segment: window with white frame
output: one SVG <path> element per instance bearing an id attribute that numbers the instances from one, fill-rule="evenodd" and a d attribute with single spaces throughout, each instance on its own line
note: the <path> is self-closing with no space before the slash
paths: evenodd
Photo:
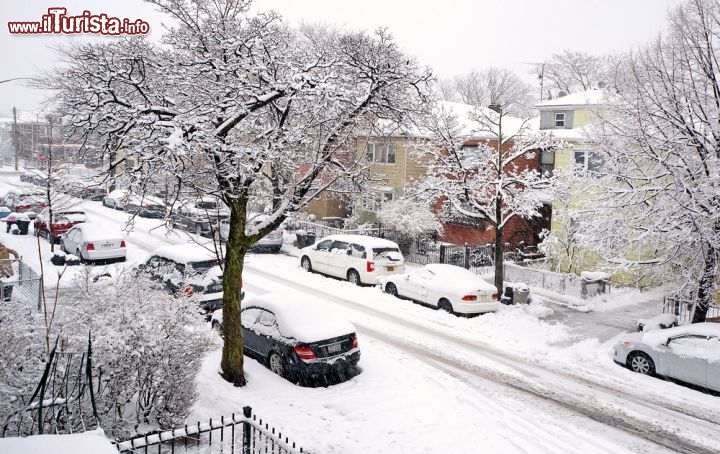
<path id="1" fill-rule="evenodd" d="M 366 145 L 366 159 L 370 162 L 389 164 L 395 164 L 395 155 L 394 144 L 391 142 L 368 142 Z"/>
<path id="2" fill-rule="evenodd" d="M 554 116 L 555 116 L 555 127 L 565 127 L 565 122 L 566 118 L 565 113 L 560 112 L 556 112 Z"/>
<path id="3" fill-rule="evenodd" d="M 602 156 L 599 152 L 595 152 L 582 150 L 577 150 L 579 151 L 574 151 L 574 160 L 576 165 L 582 169 L 590 171 L 595 172 L 599 171 L 603 166 L 603 160 Z"/>
<path id="4" fill-rule="evenodd" d="M 540 173 L 544 175 L 547 174 L 551 177 L 554 169 L 555 161 L 555 152 L 552 150 L 542 150 L 540 156 Z"/>

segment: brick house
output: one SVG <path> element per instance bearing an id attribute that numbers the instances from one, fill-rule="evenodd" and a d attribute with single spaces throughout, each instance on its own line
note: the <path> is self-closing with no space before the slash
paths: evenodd
<path id="1" fill-rule="evenodd" d="M 427 144 L 427 137 L 415 131 L 404 131 L 380 135 L 372 135 L 356 139 L 353 147 L 357 157 L 364 156 L 369 165 L 374 180 L 367 188 L 363 195 L 353 207 L 349 207 L 330 196 L 322 196 L 317 200 L 312 201 L 306 211 L 313 214 L 319 219 L 326 217 L 343 216 L 354 210 L 362 210 L 371 214 L 377 211 L 383 203 L 403 196 L 407 188 L 427 174 L 427 158 L 420 158 L 412 152 L 414 147 Z M 512 218 L 505 228 L 503 241 L 511 245 L 536 245 L 539 241 L 539 234 L 544 229 L 549 229 L 551 208 L 549 204 L 542 209 L 543 217 L 529 221 L 518 217 Z M 484 226 L 465 222 L 444 222 L 444 235 L 437 240 L 455 244 L 485 244 L 494 241 L 494 231 Z M 491 136 L 474 133 L 472 122 L 469 117 L 474 107 L 457 103 L 444 103 L 457 114 L 468 137 L 465 147 L 477 147 L 482 143 L 494 144 Z M 535 153 L 518 159 L 521 168 L 540 169 L 540 153 Z M 520 119 L 505 116 L 510 126 L 521 123 Z M 512 148 L 512 140 L 503 145 Z M 442 204 L 438 201 L 436 209 Z"/>

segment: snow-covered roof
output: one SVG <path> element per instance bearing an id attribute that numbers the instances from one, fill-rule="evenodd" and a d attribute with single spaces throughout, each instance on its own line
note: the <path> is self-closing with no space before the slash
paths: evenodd
<path id="1" fill-rule="evenodd" d="M 253 307 L 263 308 L 275 314 L 281 334 L 286 338 L 292 338 L 301 342 L 316 342 L 354 333 L 356 328 L 348 321 L 330 314 L 320 309 L 317 304 L 312 301 L 303 299 L 297 294 L 269 293 L 245 299 L 242 304 L 242 308 Z"/>
<path id="2" fill-rule="evenodd" d="M 487 107 L 480 107 L 468 104 L 448 101 L 441 101 L 438 105 L 439 112 L 456 114 L 461 130 L 461 135 L 470 140 L 477 140 L 492 139 L 497 137 L 497 130 L 493 129 L 493 131 L 485 130 L 479 122 L 474 119 L 485 114 L 490 117 L 498 114 Z M 426 130 L 415 126 L 407 127 L 398 125 L 394 123 L 381 121 L 376 126 L 380 133 L 394 137 L 401 137 L 428 138 L 431 134 Z M 517 134 L 521 128 L 528 133 L 539 131 L 539 118 L 523 119 L 505 114 L 502 121 L 503 133 L 505 137 Z"/>
<path id="3" fill-rule="evenodd" d="M 497 291 L 495 286 L 486 282 L 476 274 L 471 271 L 459 266 L 447 264 L 429 264 L 424 267 L 433 273 L 444 285 L 455 286 L 459 288 L 466 288 L 476 290 L 483 290 L 493 292 Z"/>
<path id="4" fill-rule="evenodd" d="M 88 222 L 79 224 L 74 227 L 82 231 L 82 237 L 83 241 L 119 240 L 124 238 L 123 234 L 118 229 L 104 224 Z"/>
<path id="5" fill-rule="evenodd" d="M 375 237 L 351 234 L 337 234 L 335 235 L 330 235 L 317 240 L 317 242 L 328 240 L 335 240 L 358 244 L 366 247 L 375 248 L 398 248 L 398 245 L 394 242 L 384 239 Z"/>
<path id="6" fill-rule="evenodd" d="M 605 95 L 605 90 L 595 88 L 580 92 L 567 95 L 562 97 L 546 100 L 535 104 L 536 108 L 541 109 L 545 107 L 572 107 L 579 106 L 600 105 L 604 103 Z"/>
<path id="7" fill-rule="evenodd" d="M 655 347 L 665 343 L 670 337 L 686 334 L 692 334 L 706 336 L 713 336 L 720 337 L 720 323 L 698 323 L 680 326 L 662 330 L 649 331 L 642 335 L 642 341 L 647 344 Z"/>
<path id="8" fill-rule="evenodd" d="M 197 244 L 189 243 L 190 244 L 171 245 L 162 247 L 155 250 L 151 254 L 169 259 L 179 263 L 199 262 L 217 259 L 215 253 Z"/>
<path id="9" fill-rule="evenodd" d="M 104 432 L 100 428 L 92 431 L 82 433 L 61 435 L 50 434 L 42 435 L 36 435 L 25 437 L 12 437 L 0 438 L 0 452 L 7 453 L 40 454 L 45 454 L 49 453 L 58 454 L 117 454 L 118 450 L 104 435 Z"/>

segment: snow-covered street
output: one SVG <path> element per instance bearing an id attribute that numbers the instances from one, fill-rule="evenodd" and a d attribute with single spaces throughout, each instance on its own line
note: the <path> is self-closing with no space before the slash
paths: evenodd
<path id="1" fill-rule="evenodd" d="M 246 358 L 247 387 L 236 388 L 219 377 L 220 350 L 207 355 L 198 382 L 200 393 L 188 422 L 229 415 L 248 405 L 310 451 L 348 453 L 379 452 L 477 452 L 478 446 L 489 452 L 708 452 L 720 451 L 720 440 L 715 436 L 720 418 L 719 398 L 677 384 L 635 374 L 613 363 L 611 349 L 623 326 L 631 331 L 636 317 L 655 311 L 654 305 L 624 305 L 605 311 L 582 312 L 548 302 L 517 306 L 502 306 L 498 312 L 473 318 L 460 318 L 388 296 L 375 287 L 357 287 L 345 282 L 301 270 L 295 248 L 286 244 L 281 254 L 249 254 L 245 261 L 244 287 L 251 295 L 284 290 L 309 297 L 324 310 L 347 318 L 356 326 L 362 353 L 360 374 L 346 382 L 325 388 L 301 387 L 277 376 L 256 360 Z M 159 221 L 136 219 L 134 231 L 128 234 L 128 263 L 111 266 L 131 266 L 158 246 L 188 241 L 185 234 L 168 233 Z M 99 202 L 82 202 L 90 222 L 122 228 L 129 215 L 100 206 Z M 17 250 L 35 268 L 39 268 L 36 237 L 0 234 L 0 241 Z M 52 275 L 48 241 L 39 239 L 46 275 Z M 0 175 L 0 191 L 20 184 L 15 174 Z M 61 295 L 72 292 L 72 275 L 61 280 Z"/>

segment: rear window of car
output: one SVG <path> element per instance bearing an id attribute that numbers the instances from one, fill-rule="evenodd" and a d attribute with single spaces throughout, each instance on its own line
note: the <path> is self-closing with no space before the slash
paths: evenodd
<path id="1" fill-rule="evenodd" d="M 201 201 L 196 204 L 196 207 L 202 209 L 213 210 L 217 208 L 217 204 L 215 202 L 209 201 Z"/>
<path id="2" fill-rule="evenodd" d="M 188 274 L 191 275 L 198 274 L 202 274 L 214 267 L 220 265 L 220 260 L 210 260 L 204 261 L 192 262 L 188 263 Z"/>
<path id="3" fill-rule="evenodd" d="M 400 252 L 398 248 L 388 247 L 384 248 L 373 248 L 373 254 L 375 258 L 381 257 L 389 252 Z"/>

